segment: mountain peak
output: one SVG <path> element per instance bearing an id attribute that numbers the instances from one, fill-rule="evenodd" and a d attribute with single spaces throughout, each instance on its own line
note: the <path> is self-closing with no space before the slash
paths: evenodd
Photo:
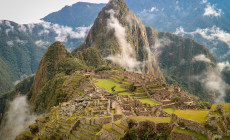
<path id="1" fill-rule="evenodd" d="M 152 63 L 155 58 L 153 54 L 150 51 L 146 29 L 139 19 L 130 11 L 124 0 L 110 0 L 108 4 L 101 11 L 95 21 L 88 35 L 84 44 L 83 44 L 72 53 L 74 54 L 79 50 L 83 50 L 90 47 L 93 47 L 99 50 L 103 57 L 108 60 L 123 67 L 127 70 L 148 73 L 152 74 L 158 77 L 162 77 L 159 71 L 158 63 Z"/>
<path id="2" fill-rule="evenodd" d="M 61 42 L 57 41 L 50 45 L 43 57 L 41 61 L 40 62 L 39 66 L 36 73 L 34 83 L 32 87 L 32 101 L 34 96 L 34 95 L 39 92 L 39 91 L 48 80 L 52 79 L 52 78 L 55 74 L 56 71 L 58 67 L 59 62 L 61 62 L 66 56 L 70 55 L 65 48 L 65 47 Z"/>

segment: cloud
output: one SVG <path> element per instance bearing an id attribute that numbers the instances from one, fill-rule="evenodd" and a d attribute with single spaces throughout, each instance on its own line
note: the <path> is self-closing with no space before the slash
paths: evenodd
<path id="1" fill-rule="evenodd" d="M 151 51 L 153 52 L 156 57 L 159 57 L 161 54 L 162 47 L 163 48 L 167 46 L 170 46 L 171 42 L 172 43 L 174 42 L 172 41 L 167 37 L 165 37 L 163 38 L 158 39 L 155 43 L 154 46 L 150 46 Z"/>
<path id="2" fill-rule="evenodd" d="M 27 77 L 29 77 L 25 74 L 24 74 L 22 75 L 21 75 L 19 80 L 17 80 L 14 82 L 12 83 L 15 85 L 16 85 L 21 82 L 21 81 Z"/>
<path id="3" fill-rule="evenodd" d="M 151 12 L 158 11 L 160 10 L 155 7 L 152 7 L 150 11 Z"/>
<path id="4" fill-rule="evenodd" d="M 28 31 L 27 30 L 26 26 L 24 25 L 19 25 L 19 31 L 24 32 Z"/>
<path id="5" fill-rule="evenodd" d="M 42 48 L 46 48 L 50 43 L 51 42 L 40 40 L 39 40 L 35 42 L 36 45 Z"/>
<path id="6" fill-rule="evenodd" d="M 10 31 L 14 31 L 14 25 L 13 27 L 9 21 L 5 21 L 5 25 L 9 28 L 12 30 Z"/>
<path id="7" fill-rule="evenodd" d="M 205 10 L 205 11 L 203 15 L 206 16 L 215 16 L 216 17 L 221 16 L 222 12 L 222 9 L 217 9 L 216 10 L 215 5 L 211 5 L 209 2 L 204 10 Z"/>
<path id="8" fill-rule="evenodd" d="M 120 54 L 112 55 L 108 56 L 106 59 L 110 60 L 115 63 L 120 65 L 128 70 L 130 70 L 134 71 L 139 67 L 140 63 L 133 57 L 132 56 L 134 53 L 134 51 L 130 44 L 130 43 L 127 42 L 126 38 L 126 34 L 125 29 L 119 22 L 117 18 L 115 18 L 115 11 L 111 10 L 108 10 L 110 11 L 106 11 L 110 14 L 110 19 L 108 19 L 107 24 L 107 28 L 115 31 L 115 37 L 116 37 L 118 42 L 120 46 L 120 50 L 121 50 Z"/>
<path id="9" fill-rule="evenodd" d="M 30 33 L 32 33 L 35 26 L 35 24 L 31 23 L 32 24 L 28 24 L 26 25 Z"/>
<path id="10" fill-rule="evenodd" d="M 51 32 L 49 30 L 45 29 L 43 30 L 41 30 L 38 34 L 39 36 L 46 35 L 47 35 Z"/>
<path id="11" fill-rule="evenodd" d="M 202 0 L 202 3 L 207 3 L 209 1 L 207 0 Z"/>
<path id="12" fill-rule="evenodd" d="M 230 63 L 228 62 L 220 62 L 222 63 L 218 63 L 218 67 L 219 71 L 223 71 L 225 68 L 229 69 L 230 67 Z"/>
<path id="13" fill-rule="evenodd" d="M 45 34 L 49 34 L 50 31 L 48 30 L 51 30 L 55 32 L 57 36 L 55 38 L 56 41 L 66 42 L 68 41 L 68 37 L 73 39 L 77 39 L 84 38 L 86 37 L 87 33 L 91 27 L 92 26 L 86 27 L 82 27 L 72 28 L 67 26 L 63 26 L 56 24 L 52 24 L 48 22 L 41 22 L 43 23 L 39 23 L 43 26 L 44 30 L 40 31 L 39 34 L 40 35 Z"/>
<path id="14" fill-rule="evenodd" d="M 13 41 L 8 41 L 6 42 L 8 46 L 12 47 L 14 45 Z"/>
<path id="15" fill-rule="evenodd" d="M 23 45 L 27 43 L 29 42 L 26 40 L 20 40 L 18 37 L 15 41 L 15 42 Z"/>
<path id="16" fill-rule="evenodd" d="M 15 139 L 16 137 L 19 133 L 27 128 L 29 124 L 33 123 L 37 116 L 33 115 L 30 111 L 29 105 L 26 99 L 26 96 L 18 96 L 20 97 L 16 97 L 9 105 L 9 109 L 6 115 L 6 123 L 2 129 L 0 133 L 0 139 L 11 140 Z"/>
<path id="17" fill-rule="evenodd" d="M 220 29 L 219 27 L 213 26 L 212 28 L 208 28 L 202 29 L 199 28 L 192 32 L 188 32 L 184 31 L 184 28 L 182 27 L 177 28 L 175 34 L 184 36 L 185 35 L 190 35 L 193 39 L 195 35 L 201 35 L 202 37 L 210 42 L 215 45 L 218 42 L 216 41 L 220 41 L 226 43 L 230 49 L 230 33 L 228 33 L 225 31 Z M 230 52 L 225 52 L 227 53 L 223 56 L 225 57 L 230 54 Z"/>
<path id="18" fill-rule="evenodd" d="M 226 92 L 230 87 L 222 78 L 222 73 L 225 68 L 230 68 L 230 66 L 229 62 L 221 62 L 223 63 L 218 63 L 212 70 L 203 72 L 203 73 L 197 76 L 191 78 L 201 83 L 206 89 L 208 91 L 212 93 L 215 93 L 215 102 L 217 103 L 221 103 L 225 102 Z M 199 56 L 194 57 L 195 59 L 206 62 L 211 62 L 209 59 L 202 55 L 197 55 Z"/>
<path id="19" fill-rule="evenodd" d="M 204 54 L 201 54 L 196 56 L 192 59 L 194 62 L 197 61 L 206 62 L 207 63 L 211 63 L 211 60 L 207 58 Z"/>
<path id="20" fill-rule="evenodd" d="M 209 92 L 215 93 L 215 102 L 217 103 L 221 103 L 225 102 L 226 92 L 230 87 L 222 78 L 221 70 L 220 69 L 218 65 L 215 69 L 210 72 L 205 72 L 202 74 L 198 76 L 196 76 L 196 80 L 202 83 Z"/>

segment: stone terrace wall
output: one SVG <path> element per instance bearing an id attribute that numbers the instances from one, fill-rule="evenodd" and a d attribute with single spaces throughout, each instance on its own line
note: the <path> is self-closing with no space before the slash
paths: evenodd
<path id="1" fill-rule="evenodd" d="M 173 131 L 171 134 L 171 140 L 203 140 L 201 139 L 200 138 L 185 134 L 181 133 L 180 133 Z"/>
<path id="2" fill-rule="evenodd" d="M 170 121 L 174 121 L 172 123 L 176 124 L 182 127 L 187 128 L 191 130 L 199 133 L 206 134 L 206 130 L 204 124 L 191 120 L 186 119 L 176 116 L 178 115 L 173 114 L 171 118 L 173 119 Z M 181 126 L 182 125 L 184 126 Z"/>

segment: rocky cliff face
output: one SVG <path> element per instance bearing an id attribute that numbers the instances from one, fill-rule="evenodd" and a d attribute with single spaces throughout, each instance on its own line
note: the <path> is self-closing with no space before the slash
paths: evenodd
<path id="1" fill-rule="evenodd" d="M 139 71 L 152 74 L 161 77 L 161 75 L 157 63 L 151 63 L 155 58 L 150 51 L 147 35 L 146 28 L 141 22 L 129 9 L 123 0 L 113 0 L 108 3 L 102 10 L 95 21 L 93 26 L 90 31 L 85 42 L 77 50 L 73 51 L 74 55 L 78 50 L 82 50 L 91 47 L 97 48 L 104 58 L 112 61 L 120 65 L 129 70 Z"/>
<path id="2" fill-rule="evenodd" d="M 146 27 L 150 46 L 151 52 L 155 54 L 158 62 L 166 80 L 170 83 L 177 84 L 181 87 L 198 96 L 204 99 L 209 93 L 204 85 L 199 82 L 196 77 L 205 72 L 209 73 L 213 72 L 217 64 L 215 59 L 205 46 L 201 45 L 190 39 L 185 38 L 169 33 L 163 32 L 159 32 L 155 31 L 152 27 Z"/>

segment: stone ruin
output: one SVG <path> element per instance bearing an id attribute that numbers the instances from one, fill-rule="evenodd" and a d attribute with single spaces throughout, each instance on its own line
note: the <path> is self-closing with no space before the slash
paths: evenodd
<path id="1" fill-rule="evenodd" d="M 132 116 L 130 115 L 139 116 L 145 116 L 162 117 L 169 117 L 170 115 L 163 111 L 163 110 L 161 106 L 156 106 L 156 105 L 151 106 L 150 104 L 144 103 L 144 104 L 130 96 L 126 95 L 121 95 L 120 97 L 119 95 L 120 101 L 120 105 L 122 109 L 122 114 L 123 112 L 124 116 Z"/>

